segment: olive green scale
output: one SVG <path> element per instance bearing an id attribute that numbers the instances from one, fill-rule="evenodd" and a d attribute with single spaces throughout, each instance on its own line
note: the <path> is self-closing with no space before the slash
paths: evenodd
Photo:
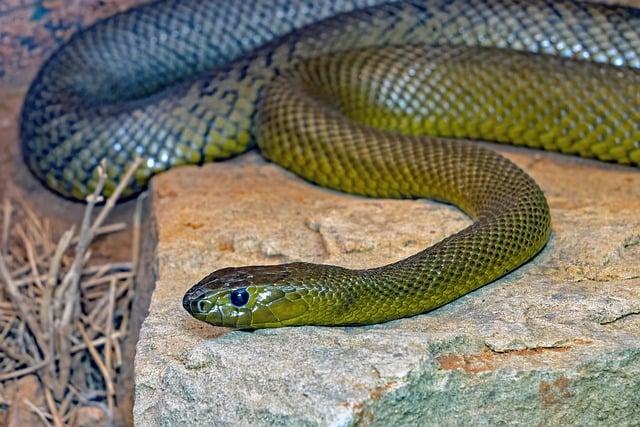
<path id="1" fill-rule="evenodd" d="M 450 202 L 460 207 L 476 221 L 472 226 L 413 256 L 390 265 L 366 270 L 327 269 L 319 281 L 317 265 L 295 264 L 287 266 L 288 275 L 281 279 L 281 285 L 292 285 L 297 293 L 302 283 L 307 291 L 301 298 L 307 306 L 306 310 L 292 319 L 286 319 L 284 307 L 278 321 L 286 324 L 351 324 L 374 323 L 421 313 L 442 305 L 505 274 L 529 259 L 546 244 L 550 231 L 550 214 L 544 195 L 532 179 L 510 161 L 488 149 L 455 141 L 399 134 L 395 130 L 422 136 L 431 129 L 429 124 L 415 121 L 407 128 L 403 116 L 394 119 L 392 98 L 401 104 L 420 98 L 420 90 L 429 90 L 427 86 L 407 87 L 400 76 L 420 77 L 429 64 L 429 48 L 406 46 L 402 47 L 370 49 L 311 60 L 275 80 L 269 87 L 258 117 L 257 136 L 261 150 L 269 159 L 318 184 L 341 191 L 373 197 L 398 198 L 432 198 Z M 381 87 L 374 77 L 391 68 L 395 77 L 380 96 Z M 368 103 L 357 102 L 366 95 L 371 96 Z M 372 129 L 371 125 L 385 127 L 387 131 Z M 374 109 L 377 102 L 386 106 Z M 416 110 L 425 106 L 418 101 Z M 364 118 L 360 123 L 354 117 Z"/>
<path id="2" fill-rule="evenodd" d="M 640 12 L 634 9 L 561 0 L 419 0 L 384 3 L 377 0 L 315 1 L 257 0 L 250 5 L 220 0 L 163 0 L 114 16 L 78 33 L 46 62 L 28 92 L 23 109 L 21 134 L 24 158 L 37 177 L 63 196 L 82 199 L 96 187 L 95 168 L 102 158 L 109 159 L 108 195 L 136 155 L 145 160 L 126 194 L 133 195 L 145 187 L 151 175 L 182 164 L 198 164 L 230 157 L 257 145 L 267 158 L 322 186 L 373 197 L 430 198 L 454 203 L 474 219 L 472 226 L 402 261 L 375 269 L 357 270 L 303 263 L 217 270 L 186 293 L 182 304 L 195 317 L 213 324 L 246 328 L 309 324 L 368 324 L 418 314 L 439 306 L 502 276 L 533 257 L 548 242 L 551 216 L 544 195 L 535 182 L 511 162 L 483 147 L 459 140 L 478 139 L 528 146 L 636 166 L 640 164 Z"/>

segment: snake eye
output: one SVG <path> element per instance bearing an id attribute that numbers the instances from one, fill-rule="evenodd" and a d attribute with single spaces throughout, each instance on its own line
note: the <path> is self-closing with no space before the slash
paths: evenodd
<path id="1" fill-rule="evenodd" d="M 248 302 L 249 298 L 249 294 L 247 290 L 244 288 L 240 288 L 232 291 L 230 295 L 230 299 L 232 304 L 238 307 L 244 306 Z"/>

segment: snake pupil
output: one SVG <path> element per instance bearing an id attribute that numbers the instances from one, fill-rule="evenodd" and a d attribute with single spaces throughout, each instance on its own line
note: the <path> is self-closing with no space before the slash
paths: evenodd
<path id="1" fill-rule="evenodd" d="M 231 303 L 236 306 L 239 307 L 246 305 L 249 299 L 249 295 L 248 291 L 244 288 L 240 288 L 232 291 L 230 295 Z"/>

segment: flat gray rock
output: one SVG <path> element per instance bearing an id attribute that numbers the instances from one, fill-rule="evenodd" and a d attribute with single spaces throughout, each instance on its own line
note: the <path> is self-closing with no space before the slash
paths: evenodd
<path id="1" fill-rule="evenodd" d="M 470 221 L 454 208 L 427 201 L 376 200 L 349 196 L 312 186 L 252 153 L 224 163 L 181 168 L 154 178 L 151 204 L 157 232 L 148 234 L 147 245 L 156 245 L 157 279 L 148 317 L 142 326 L 136 359 L 136 390 L 134 414 L 136 425 L 346 425 L 505 424 L 535 425 L 598 424 L 637 425 L 640 415 L 640 176 L 637 170 L 531 151 L 499 149 L 528 171 L 546 191 L 552 210 L 553 235 L 549 244 L 533 261 L 504 278 L 430 313 L 375 326 L 346 328 L 304 327 L 246 332 L 213 327 L 192 319 L 181 305 L 182 294 L 210 271 L 227 266 L 279 263 L 300 260 L 369 268 L 406 257 L 466 226 Z"/>

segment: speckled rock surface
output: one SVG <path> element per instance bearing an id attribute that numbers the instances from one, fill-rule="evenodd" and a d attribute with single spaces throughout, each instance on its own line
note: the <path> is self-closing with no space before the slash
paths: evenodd
<path id="1" fill-rule="evenodd" d="M 637 170 L 532 151 L 501 147 L 501 151 L 522 166 L 544 187 L 553 212 L 553 235 L 550 244 L 532 262 L 500 280 L 431 313 L 376 326 L 345 328 L 306 327 L 246 332 L 212 327 L 192 319 L 181 307 L 181 296 L 190 286 L 212 270 L 227 266 L 301 260 L 357 267 L 374 266 L 408 256 L 470 223 L 456 209 L 432 202 L 377 200 L 348 196 L 315 187 L 252 154 L 224 163 L 178 169 L 154 178 L 151 198 L 158 237 L 150 236 L 158 259 L 157 287 L 141 331 L 136 360 L 136 390 L 134 416 L 137 425 L 249 424 L 254 425 L 341 425 L 484 424 L 509 423 L 525 425 L 606 424 L 632 425 L 640 419 L 640 175 Z"/>

